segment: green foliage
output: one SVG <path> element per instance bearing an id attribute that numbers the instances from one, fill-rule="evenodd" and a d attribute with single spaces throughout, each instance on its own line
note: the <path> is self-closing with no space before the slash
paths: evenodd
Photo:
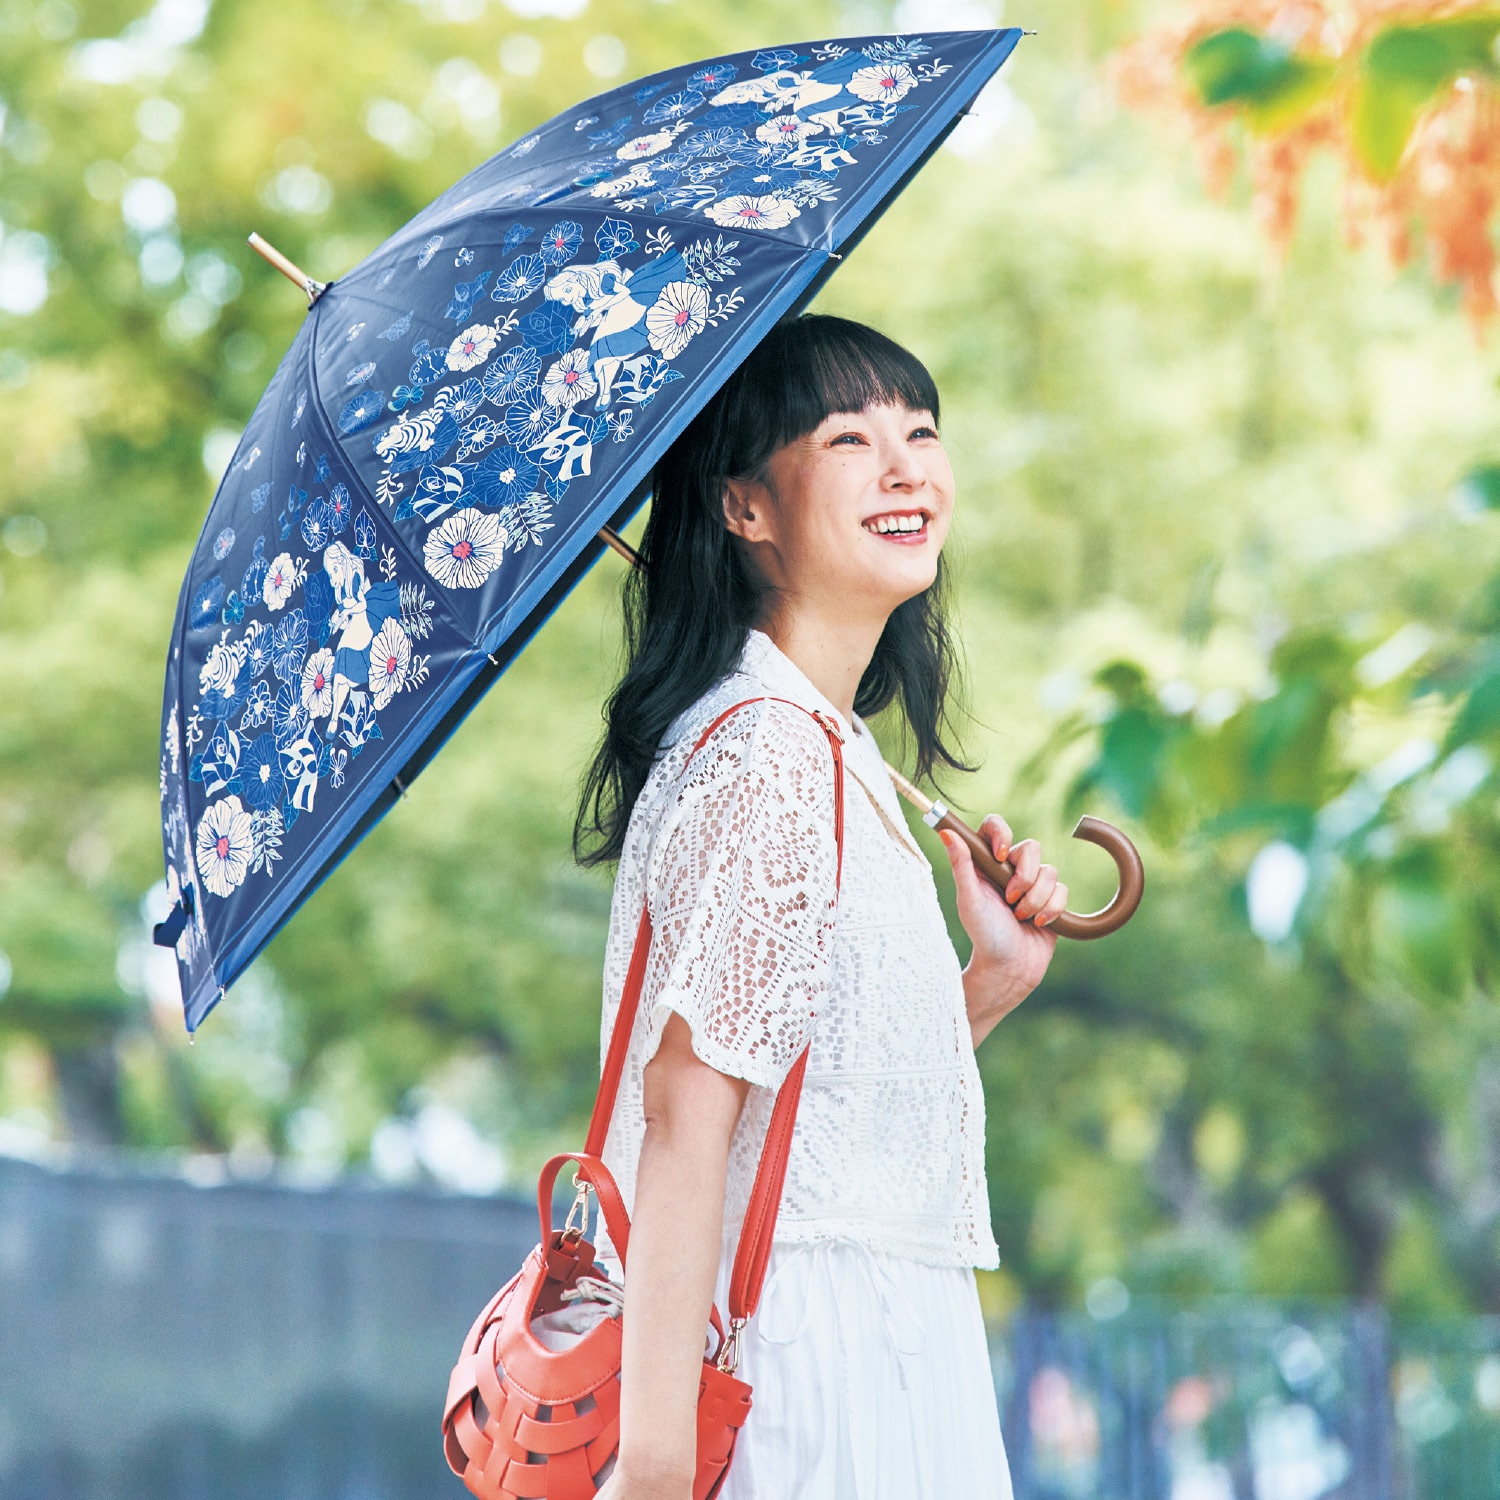
<path id="1" fill-rule="evenodd" d="M 1331 101 L 1344 82 L 1348 84 L 1351 137 L 1359 161 L 1376 181 L 1387 181 L 1395 174 L 1420 116 L 1461 76 L 1493 76 L 1498 69 L 1493 47 L 1500 32 L 1500 11 L 1483 6 L 1470 13 L 1391 24 L 1377 29 L 1363 49 L 1348 58 L 1298 50 L 1272 35 L 1241 26 L 1225 27 L 1202 36 L 1184 51 L 1180 66 L 1203 106 L 1236 110 L 1253 130 L 1271 135 L 1295 124 Z"/>
<path id="2" fill-rule="evenodd" d="M 1386 27 L 1373 37 L 1359 62 L 1360 74 L 1352 109 L 1353 138 L 1363 163 L 1376 180 L 1387 180 L 1395 173 L 1422 111 L 1460 75 L 1492 75 L 1497 71 L 1493 48 L 1500 31 L 1500 10 L 1482 10 L 1477 13 Z"/>
<path id="3" fill-rule="evenodd" d="M 829 284 L 820 305 L 886 327 L 934 368 L 960 490 L 954 552 L 981 773 L 945 790 L 974 819 L 993 806 L 1046 844 L 1083 910 L 1108 896 L 1108 861 L 1064 837 L 1076 810 L 1116 817 L 1142 842 L 1148 897 L 1135 923 L 1105 944 L 1061 946 L 1049 980 L 982 1048 L 992 1205 L 1008 1274 L 1029 1291 L 1066 1301 L 1106 1274 L 1160 1292 L 1393 1290 L 1411 1306 L 1500 1305 L 1494 1210 L 1500 1032 L 1491 998 L 1500 907 L 1492 757 L 1500 715 L 1500 540 L 1495 528 L 1493 363 L 1453 313 L 1349 251 L 1316 215 L 1280 272 L 1270 270 L 1246 215 L 1205 203 L 1175 159 L 1099 90 L 1099 64 L 1136 18 L 1081 0 L 1018 51 L 1002 134 L 935 157 Z M 729 49 L 891 22 L 886 9 L 599 0 L 569 21 L 444 0 L 330 0 L 296 7 L 216 0 L 206 30 L 124 83 L 90 82 L 75 48 L 140 20 L 146 4 L 87 5 L 64 36 L 65 7 L 0 0 L 0 268 L 46 244 L 49 299 L 32 314 L 0 312 L 0 389 L 8 457 L 0 469 L 0 942 L 13 972 L 0 1008 L 0 1119 L 6 1127 L 220 1153 L 251 1171 L 279 1152 L 310 1172 L 383 1160 L 428 1109 L 456 1110 L 505 1151 L 514 1183 L 540 1154 L 577 1140 L 597 1072 L 599 972 L 610 884 L 567 858 L 573 796 L 617 662 L 619 569 L 604 559 L 391 814 L 291 922 L 187 1048 L 160 975 L 143 968 L 141 897 L 161 876 L 155 764 L 163 658 L 177 588 L 223 456 L 302 316 L 299 296 L 242 245 L 256 227 L 317 276 L 338 275 L 478 159 L 603 82 L 585 69 L 624 50 L 626 75 Z M 1306 861 L 1308 885 L 1285 937 L 1261 938 L 1250 872 L 1276 842 Z M 169 184 L 176 212 L 149 232 L 124 223 L 121 192 L 144 178 Z M 919 828 L 950 902 L 940 848 Z"/>
<path id="4" fill-rule="evenodd" d="M 1273 130 L 1327 97 L 1336 71 L 1331 59 L 1297 52 L 1282 42 L 1239 26 L 1205 35 L 1184 53 L 1183 66 L 1202 103 L 1211 107 L 1234 105 L 1241 107 L 1255 128 Z"/>
<path id="5" fill-rule="evenodd" d="M 1500 464 L 1486 464 L 1475 468 L 1462 480 L 1456 493 L 1460 503 L 1468 507 L 1478 509 L 1500 509 Z"/>
<path id="6" fill-rule="evenodd" d="M 1447 735 L 1447 749 L 1472 741 L 1491 739 L 1500 729 L 1500 657 L 1488 664 L 1477 674 Z"/>

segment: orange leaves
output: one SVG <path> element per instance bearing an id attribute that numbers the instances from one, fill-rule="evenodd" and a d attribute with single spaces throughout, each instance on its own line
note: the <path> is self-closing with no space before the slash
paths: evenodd
<path id="1" fill-rule="evenodd" d="M 1497 311 L 1492 220 L 1500 203 L 1500 8 L 1435 0 L 1300 0 L 1289 6 L 1266 0 L 1200 0 L 1187 23 L 1146 36 L 1119 56 L 1114 73 L 1123 102 L 1144 110 L 1168 109 L 1192 125 L 1207 179 L 1216 192 L 1226 189 L 1242 150 L 1247 155 L 1258 215 L 1274 245 L 1284 250 L 1295 228 L 1299 191 L 1309 160 L 1323 147 L 1342 157 L 1347 173 L 1344 211 L 1349 239 L 1357 243 L 1369 228 L 1380 234 L 1397 264 L 1409 259 L 1414 242 L 1424 242 L 1435 279 L 1459 284 L 1469 316 L 1480 326 Z"/>

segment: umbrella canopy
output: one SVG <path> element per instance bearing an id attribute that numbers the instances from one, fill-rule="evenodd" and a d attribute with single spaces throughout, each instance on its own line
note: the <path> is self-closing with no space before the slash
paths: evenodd
<path id="1" fill-rule="evenodd" d="M 335 284 L 308 283 L 311 312 L 254 412 L 214 499 L 182 589 L 169 656 L 162 728 L 161 790 L 167 879 L 176 907 L 156 939 L 176 948 L 190 1031 L 308 895 L 388 809 L 601 551 L 600 527 L 622 523 L 643 500 L 650 469 L 775 321 L 801 305 L 945 136 L 1022 35 L 1009 30 L 853 38 L 736 54 L 631 83 L 563 113 L 478 167 Z"/>

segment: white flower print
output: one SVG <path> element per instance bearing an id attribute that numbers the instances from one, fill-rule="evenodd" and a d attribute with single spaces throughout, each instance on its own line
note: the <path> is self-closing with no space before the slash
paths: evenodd
<path id="1" fill-rule="evenodd" d="M 565 354 L 548 369 L 542 383 L 541 394 L 547 402 L 556 407 L 567 409 L 595 395 L 598 389 L 596 380 L 589 372 L 589 350 L 575 349 Z"/>
<path id="2" fill-rule="evenodd" d="M 242 641 L 246 652 L 247 659 L 250 663 L 253 677 L 259 677 L 270 667 L 272 654 L 270 627 L 260 620 L 252 620 L 246 628 Z"/>
<path id="3" fill-rule="evenodd" d="M 706 326 L 709 307 L 709 293 L 705 287 L 691 281 L 676 281 L 663 287 L 655 303 L 647 312 L 645 319 L 650 345 L 666 359 L 673 359 L 685 349 L 690 340 Z"/>
<path id="4" fill-rule="evenodd" d="M 479 415 L 461 429 L 459 446 L 456 456 L 460 462 L 493 445 L 504 434 L 501 426 L 488 415 Z"/>
<path id="5" fill-rule="evenodd" d="M 205 885 L 211 893 L 227 898 L 245 879 L 253 849 L 251 814 L 243 808 L 238 795 L 229 795 L 210 805 L 199 822 L 196 838 L 197 863 Z"/>
<path id="6" fill-rule="evenodd" d="M 822 132 L 823 125 L 788 114 L 771 119 L 757 127 L 755 133 L 757 139 L 764 143 L 792 147 L 799 146 L 805 140 Z"/>
<path id="7" fill-rule="evenodd" d="M 917 78 L 909 67 L 901 63 L 888 65 L 867 67 L 856 70 L 846 84 L 848 91 L 865 102 L 897 102 L 917 84 Z"/>
<path id="8" fill-rule="evenodd" d="M 738 81 L 730 84 L 712 96 L 709 101 L 711 106 L 721 106 L 746 103 L 765 104 L 775 85 L 763 76 Z"/>
<path id="9" fill-rule="evenodd" d="M 278 611 L 284 607 L 297 585 L 297 570 L 289 553 L 283 552 L 273 560 L 267 572 L 262 592 L 263 600 L 269 610 Z"/>
<path id="10" fill-rule="evenodd" d="M 777 229 L 783 228 L 801 213 L 795 204 L 777 195 L 734 195 L 708 205 L 705 213 L 715 223 L 728 228 Z"/>
<path id="11" fill-rule="evenodd" d="M 450 397 L 446 404 L 446 408 L 457 421 L 463 422 L 478 409 L 484 399 L 482 382 L 476 377 L 471 376 L 456 386 L 444 388 L 444 393 Z"/>
<path id="12" fill-rule="evenodd" d="M 506 529 L 496 515 L 468 507 L 447 517 L 427 537 L 424 546 L 424 560 L 428 572 L 443 586 L 453 588 L 478 588 L 500 564 L 508 538 Z"/>
<path id="13" fill-rule="evenodd" d="M 311 653 L 304 666 L 301 683 L 301 701 L 314 719 L 325 717 L 332 711 L 334 653 L 326 647 Z"/>
<path id="14" fill-rule="evenodd" d="M 676 137 L 671 128 L 632 138 L 614 152 L 618 159 L 631 161 L 655 155 L 668 148 Z"/>
<path id="15" fill-rule="evenodd" d="M 407 633 L 397 619 L 388 619 L 371 642 L 369 653 L 369 684 L 375 710 L 383 710 L 391 700 L 406 684 L 411 663 L 412 649 Z"/>
<path id="16" fill-rule="evenodd" d="M 221 639 L 211 647 L 204 665 L 200 672 L 200 694 L 205 695 L 212 691 L 224 691 L 234 683 L 247 657 L 248 647 L 244 638 L 231 644 Z"/>
<path id="17" fill-rule="evenodd" d="M 449 369 L 457 371 L 468 371 L 485 362 L 497 343 L 497 333 L 489 324 L 476 324 L 466 329 L 453 340 L 446 355 Z"/>

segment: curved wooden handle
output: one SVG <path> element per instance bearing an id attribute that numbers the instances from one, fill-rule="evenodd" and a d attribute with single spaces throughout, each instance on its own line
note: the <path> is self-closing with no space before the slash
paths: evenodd
<path id="1" fill-rule="evenodd" d="M 1138 852 L 1129 838 L 1117 827 L 1091 816 L 1083 816 L 1073 830 L 1072 837 L 1095 844 L 1108 852 L 1117 867 L 1119 882 L 1115 895 L 1105 907 L 1091 914 L 1063 913 L 1046 926 L 1058 935 L 1078 940 L 1090 940 L 1103 937 L 1121 928 L 1137 910 L 1144 892 L 1144 868 Z M 931 826 L 957 834 L 970 849 L 976 868 L 1002 895 L 1016 871 L 1010 862 L 995 859 L 988 840 L 946 809 Z"/>

